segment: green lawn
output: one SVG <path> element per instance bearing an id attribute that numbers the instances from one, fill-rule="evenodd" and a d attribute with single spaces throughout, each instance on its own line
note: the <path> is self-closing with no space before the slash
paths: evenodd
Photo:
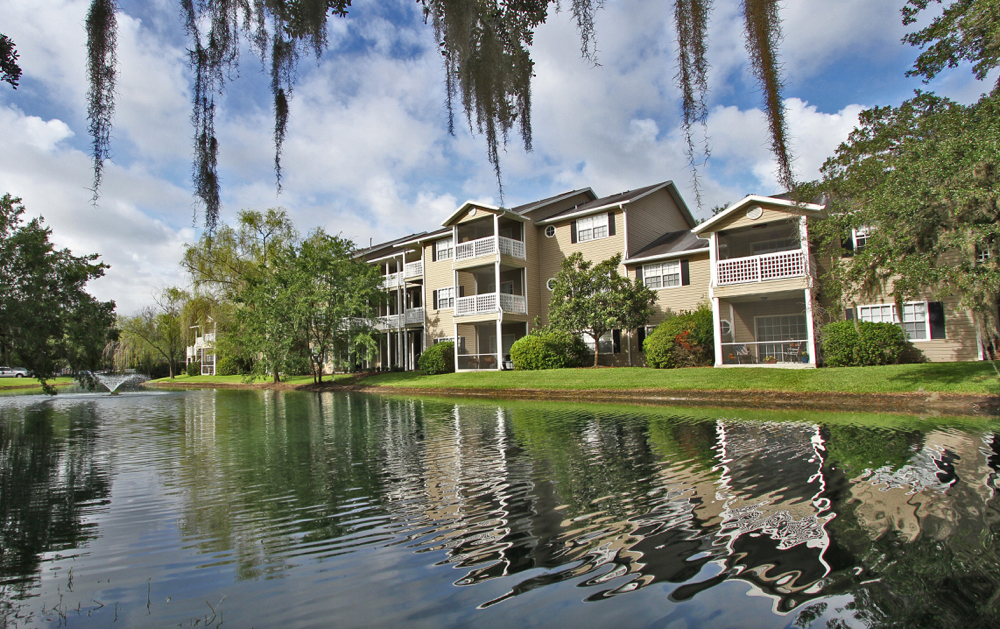
<path id="1" fill-rule="evenodd" d="M 189 376 L 183 374 L 177 376 L 173 379 L 167 378 L 163 378 L 151 381 L 160 384 L 169 384 L 173 383 L 180 384 L 242 384 L 244 381 L 244 376 L 239 375 L 229 376 Z M 304 376 L 289 376 L 282 379 L 283 383 L 296 385 L 309 384 L 313 383 L 313 377 L 309 375 Z M 255 383 L 271 383 L 271 376 L 263 380 L 256 380 Z M 337 380 L 343 380 L 348 376 L 337 376 Z M 323 381 L 328 381 L 330 377 L 326 376 Z"/>
<path id="2" fill-rule="evenodd" d="M 558 370 L 466 373 L 425 376 L 412 373 L 392 373 L 376 375 L 358 379 L 359 384 L 393 387 L 505 389 L 542 389 L 673 390 L 723 390 L 868 393 L 915 392 L 920 389 L 929 392 L 1000 395 L 1000 380 L 989 362 L 965 362 L 898 365 L 874 367 L 806 369 L 742 368 L 701 368 L 666 370 L 634 368 L 566 369 Z"/>
<path id="3" fill-rule="evenodd" d="M 13 388 L 40 387 L 41 383 L 36 378 L 0 378 L 0 389 Z M 52 384 L 57 386 L 70 384 L 76 381 L 71 377 L 59 377 L 48 381 Z"/>

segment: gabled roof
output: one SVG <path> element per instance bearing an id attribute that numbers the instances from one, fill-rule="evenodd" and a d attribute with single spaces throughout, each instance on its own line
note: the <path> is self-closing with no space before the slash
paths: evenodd
<path id="1" fill-rule="evenodd" d="M 660 183 L 602 198 L 562 211 L 536 223 L 539 225 L 543 225 L 594 214 L 634 202 L 662 189 L 666 189 L 682 213 L 689 225 L 694 226 L 696 222 L 672 181 L 666 181 Z"/>
<path id="2" fill-rule="evenodd" d="M 770 207 L 776 209 L 787 209 L 804 210 L 809 213 L 818 215 L 824 210 L 826 206 L 809 203 L 801 203 L 785 198 L 771 197 L 756 195 L 748 195 L 743 199 L 727 208 L 710 219 L 700 224 L 692 230 L 695 234 L 699 234 L 720 223 L 741 210 L 756 204 Z"/>
<path id="3" fill-rule="evenodd" d="M 710 244 L 708 240 L 697 237 L 691 230 L 681 230 L 664 234 L 626 260 L 624 264 L 629 264 L 658 259 L 675 257 L 694 252 L 708 250 Z"/>

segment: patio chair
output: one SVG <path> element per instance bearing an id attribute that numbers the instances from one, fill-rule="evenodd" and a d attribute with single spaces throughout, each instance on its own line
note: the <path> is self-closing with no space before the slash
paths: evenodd
<path id="1" fill-rule="evenodd" d="M 737 360 L 737 364 L 752 364 L 754 361 L 749 349 L 746 344 L 736 344 L 734 347 L 734 354 Z"/>
<path id="2" fill-rule="evenodd" d="M 801 347 L 801 342 L 790 342 L 786 353 L 786 362 L 797 362 L 799 359 L 799 355 Z"/>

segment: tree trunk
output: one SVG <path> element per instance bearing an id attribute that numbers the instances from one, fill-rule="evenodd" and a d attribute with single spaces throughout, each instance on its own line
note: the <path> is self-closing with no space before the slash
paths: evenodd
<path id="1" fill-rule="evenodd" d="M 599 363 L 599 345 L 600 337 L 593 337 L 594 339 L 595 348 L 594 367 L 598 367 Z"/>
<path id="2" fill-rule="evenodd" d="M 277 368 L 275 368 L 273 374 L 273 383 L 275 384 L 280 383 L 280 379 L 279 372 Z"/>

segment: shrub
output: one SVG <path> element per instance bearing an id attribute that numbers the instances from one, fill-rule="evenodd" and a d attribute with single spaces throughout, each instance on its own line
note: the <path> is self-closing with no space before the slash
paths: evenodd
<path id="1" fill-rule="evenodd" d="M 829 324 L 822 329 L 824 359 L 826 364 L 833 367 L 842 366 L 860 366 L 883 365 L 899 363 L 908 345 L 905 333 L 901 327 L 895 324 L 865 322 L 842 321 Z"/>
<path id="2" fill-rule="evenodd" d="M 714 335 L 712 309 L 703 303 L 697 310 L 690 312 L 683 312 L 664 321 L 644 340 L 643 349 L 647 365 L 657 368 L 669 368 L 712 365 L 714 361 Z"/>
<path id="3" fill-rule="evenodd" d="M 857 364 L 858 356 L 858 347 L 860 343 L 860 337 L 853 321 L 838 321 L 825 325 L 821 330 L 822 347 L 825 364 L 832 367 L 853 366 Z"/>
<path id="4" fill-rule="evenodd" d="M 422 353 L 418 362 L 418 366 L 421 372 L 428 375 L 432 375 L 444 373 L 451 373 L 455 371 L 454 356 L 454 342 L 449 341 L 433 345 Z"/>
<path id="5" fill-rule="evenodd" d="M 533 370 L 580 367 L 587 356 L 587 346 L 578 335 L 563 331 L 553 330 L 540 330 L 518 340 L 513 344 L 510 351 L 511 359 L 516 369 Z"/>
<path id="6" fill-rule="evenodd" d="M 900 326 L 890 323 L 859 322 L 858 330 L 860 339 L 858 354 L 858 361 L 861 366 L 874 365 L 898 364 L 908 344 L 904 330 Z"/>
<path id="7" fill-rule="evenodd" d="M 186 372 L 188 376 L 196 376 L 201 375 L 201 362 L 193 362 L 186 365 Z"/>
<path id="8" fill-rule="evenodd" d="M 223 376 L 240 375 L 243 371 L 240 362 L 236 357 L 230 356 L 225 356 L 221 358 L 217 358 L 216 369 L 216 375 Z"/>

